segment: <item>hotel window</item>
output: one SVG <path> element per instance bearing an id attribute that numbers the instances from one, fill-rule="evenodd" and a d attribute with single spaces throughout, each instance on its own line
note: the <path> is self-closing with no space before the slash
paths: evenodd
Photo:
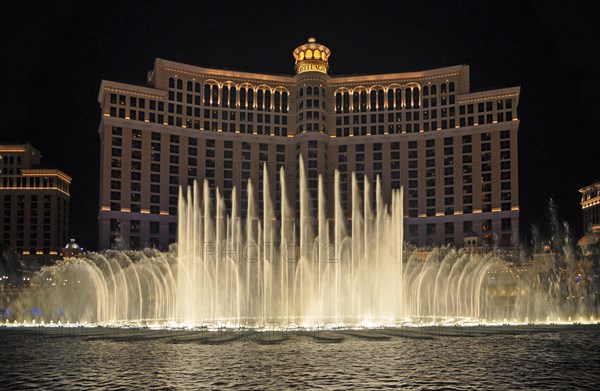
<path id="1" fill-rule="evenodd" d="M 426 231 L 429 238 L 432 239 L 436 234 L 436 224 L 434 223 L 430 223 L 426 225 Z"/>
<path id="2" fill-rule="evenodd" d="M 463 233 L 465 234 L 473 232 L 473 222 L 471 221 L 463 221 Z"/>
<path id="3" fill-rule="evenodd" d="M 415 87 L 414 89 L 413 87 L 413 107 L 415 108 L 420 108 L 419 89 Z M 414 118 L 417 119 L 419 118 Z"/>

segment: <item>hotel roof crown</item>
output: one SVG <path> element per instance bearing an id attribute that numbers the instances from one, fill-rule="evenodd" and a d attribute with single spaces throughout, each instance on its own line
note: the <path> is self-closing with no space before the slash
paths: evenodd
<path id="1" fill-rule="evenodd" d="M 316 42 L 316 39 L 311 37 L 308 42 L 298 47 L 294 50 L 293 55 L 296 61 L 295 70 L 297 74 L 308 72 L 318 72 L 327 74 L 329 67 L 328 60 L 331 54 L 330 50 L 325 46 Z"/>

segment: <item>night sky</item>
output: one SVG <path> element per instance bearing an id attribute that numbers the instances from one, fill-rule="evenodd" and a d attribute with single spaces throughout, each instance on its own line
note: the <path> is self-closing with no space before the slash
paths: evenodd
<path id="1" fill-rule="evenodd" d="M 4 17 L 16 21 L 17 29 L 3 25 L 6 98 L 0 141 L 28 141 L 42 152 L 44 165 L 53 166 L 72 176 L 70 233 L 86 250 L 96 249 L 97 241 L 100 112 L 97 98 L 101 79 L 143 85 L 156 57 L 199 66 L 293 75 L 293 49 L 312 36 L 332 50 L 330 65 L 332 75 L 363 74 L 414 71 L 463 64 L 471 65 L 471 89 L 521 86 L 519 148 L 521 235 L 526 241 L 533 222 L 547 228 L 548 202 L 552 198 L 556 204 L 559 217 L 570 225 L 576 239 L 582 234 L 579 188 L 600 179 L 600 128 L 591 115 L 600 113 L 598 76 L 594 75 L 590 53 L 597 45 L 597 21 L 595 15 L 575 2 L 560 2 L 560 6 L 542 2 L 514 1 L 371 1 L 356 5 L 352 2 L 318 1 L 275 2 L 261 1 L 115 1 L 89 2 L 79 1 L 47 2 L 41 5 L 19 2 L 20 10 Z"/>

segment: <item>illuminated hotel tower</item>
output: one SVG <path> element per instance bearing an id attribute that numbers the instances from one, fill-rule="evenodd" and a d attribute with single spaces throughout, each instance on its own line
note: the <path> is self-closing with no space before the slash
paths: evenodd
<path id="1" fill-rule="evenodd" d="M 2 221 L 0 228 L 1 243 L 5 248 L 22 256 L 47 255 L 53 255 L 58 256 L 60 251 L 67 241 L 70 197 L 69 190 L 72 178 L 59 169 L 40 167 L 41 153 L 29 143 L 21 144 L 0 144 L 0 214 Z"/>
<path id="2" fill-rule="evenodd" d="M 323 176 L 328 195 L 333 193 L 335 168 L 339 170 L 343 209 L 351 220 L 351 173 L 356 171 L 359 187 L 380 177 L 383 197 L 389 203 L 392 189 L 404 187 L 405 239 L 419 244 L 452 242 L 460 247 L 464 234 L 476 235 L 486 244 L 515 245 L 518 241 L 518 170 L 517 147 L 519 87 L 470 92 L 469 67 L 464 65 L 414 72 L 352 76 L 336 76 L 329 73 L 330 50 L 312 38 L 294 50 L 295 76 L 286 76 L 204 68 L 156 58 L 145 87 L 102 80 L 98 98 L 102 112 L 99 129 L 101 145 L 99 248 L 108 248 L 119 236 L 133 247 L 154 246 L 164 249 L 177 238 L 177 199 L 179 186 L 206 179 L 230 204 L 234 188 L 245 209 L 247 197 L 246 186 L 250 178 L 255 185 L 255 197 L 261 209 L 263 164 L 267 163 L 271 197 L 279 212 L 282 190 L 286 193 L 298 216 L 297 181 L 300 156 L 305 164 L 308 187 L 313 201 L 309 218 L 316 218 L 316 192 L 319 174 Z M 281 190 L 278 171 L 285 166 L 289 187 Z M 328 216 L 333 219 L 333 205 L 328 205 Z"/>

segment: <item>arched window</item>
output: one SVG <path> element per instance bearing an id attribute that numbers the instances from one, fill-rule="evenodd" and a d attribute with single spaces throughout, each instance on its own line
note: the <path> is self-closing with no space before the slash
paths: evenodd
<path id="1" fill-rule="evenodd" d="M 212 86 L 212 106 L 218 106 L 219 94 L 219 88 L 216 84 Z"/>
<path id="2" fill-rule="evenodd" d="M 412 92 L 411 88 L 406 88 L 405 91 L 405 104 L 406 108 L 412 108 Z"/>
<path id="3" fill-rule="evenodd" d="M 271 109 L 271 92 L 268 90 L 266 90 L 265 93 L 265 110 L 268 111 Z"/>
<path id="4" fill-rule="evenodd" d="M 200 93 L 201 91 L 201 87 L 200 83 L 196 82 L 194 88 L 196 93 Z"/>
<path id="5" fill-rule="evenodd" d="M 371 111 L 375 111 L 376 109 L 377 98 L 377 94 L 375 90 L 372 90 L 370 93 L 370 109 Z"/>
<path id="6" fill-rule="evenodd" d="M 367 92 L 363 90 L 360 94 L 360 108 L 361 112 L 366 112 L 367 110 Z"/>
<path id="7" fill-rule="evenodd" d="M 455 84 L 454 82 L 450 82 L 449 85 L 449 89 L 448 87 L 449 92 L 455 92 Z"/>
<path id="8" fill-rule="evenodd" d="M 321 88 L 322 96 L 324 98 L 326 97 L 326 93 L 324 88 Z"/>
<path id="9" fill-rule="evenodd" d="M 240 97 L 239 95 L 240 102 L 240 107 L 241 109 L 245 109 L 246 108 L 246 104 L 247 92 L 246 88 L 242 87 L 241 89 L 240 87 Z"/>
<path id="10" fill-rule="evenodd" d="M 248 106 L 246 106 L 247 100 L 247 95 L 246 95 L 249 91 L 242 87 L 241 89 L 240 87 L 240 109 L 244 109 Z"/>
<path id="11" fill-rule="evenodd" d="M 447 92 L 447 87 L 446 83 L 442 83 L 441 86 L 441 93 L 443 94 Z"/>
<path id="12" fill-rule="evenodd" d="M 171 77 L 170 79 L 169 77 L 169 88 L 175 88 L 175 79 Z"/>
<path id="13" fill-rule="evenodd" d="M 413 107 L 415 108 L 419 108 L 420 104 L 419 93 L 419 88 L 415 87 L 413 89 Z"/>
<path id="14" fill-rule="evenodd" d="M 230 96 L 229 103 L 229 107 L 234 108 L 236 107 L 236 90 L 235 86 L 232 86 L 230 89 Z"/>
<path id="15" fill-rule="evenodd" d="M 227 86 L 223 86 L 222 91 L 221 102 L 221 106 L 224 107 L 229 107 L 228 103 L 229 95 L 229 87 Z"/>
<path id="16" fill-rule="evenodd" d="M 182 79 L 177 79 L 177 89 L 178 89 L 182 90 L 183 88 L 183 83 Z"/>
<path id="17" fill-rule="evenodd" d="M 428 96 L 429 92 L 429 88 L 428 86 L 424 86 L 422 89 L 422 95 L 423 97 Z"/>
<path id="18" fill-rule="evenodd" d="M 306 90 L 306 92 L 307 96 L 308 96 L 312 95 L 313 91 L 312 87 L 310 86 L 308 86 Z"/>
<path id="19" fill-rule="evenodd" d="M 193 89 L 193 83 L 192 81 L 188 81 L 187 84 L 187 91 L 192 91 Z"/>
<path id="20" fill-rule="evenodd" d="M 433 85 L 431 85 L 430 90 L 430 94 L 432 95 L 436 95 L 437 93 L 437 88 L 435 84 Z"/>
<path id="21" fill-rule="evenodd" d="M 349 92 L 347 90 L 343 95 L 343 111 L 344 113 L 348 113 L 349 112 L 350 102 Z"/>
<path id="22" fill-rule="evenodd" d="M 339 114 L 342 110 L 342 94 L 343 93 L 340 92 L 336 93 L 336 101 L 335 112 Z"/>
<path id="23" fill-rule="evenodd" d="M 257 109 L 261 111 L 263 110 L 264 100 L 264 91 L 260 89 L 257 92 Z"/>
<path id="24" fill-rule="evenodd" d="M 358 112 L 359 110 L 359 94 L 356 90 L 354 93 L 353 91 L 353 112 Z"/>
<path id="25" fill-rule="evenodd" d="M 276 91 L 274 94 L 274 107 L 276 112 L 280 112 L 281 110 L 281 95 L 280 91 Z"/>
<path id="26" fill-rule="evenodd" d="M 205 84 L 204 89 L 204 104 L 208 106 L 209 104 L 210 106 L 211 87 L 210 84 Z"/>
<path id="27" fill-rule="evenodd" d="M 287 113 L 288 111 L 288 94 L 285 90 L 282 94 L 282 111 L 283 113 Z"/>
<path id="28" fill-rule="evenodd" d="M 247 99 L 248 103 L 248 109 L 252 110 L 254 107 L 254 90 L 252 89 L 248 89 L 248 95 Z"/>
<path id="29" fill-rule="evenodd" d="M 299 97 L 302 97 L 304 92 L 303 88 L 300 88 L 299 93 Z"/>
<path id="30" fill-rule="evenodd" d="M 377 101 L 378 106 L 378 110 L 380 111 L 384 110 L 384 93 L 383 89 L 379 89 L 377 93 L 378 97 L 378 103 Z"/>
<path id="31" fill-rule="evenodd" d="M 395 90 L 395 103 L 396 109 L 400 109 L 402 106 L 402 90 L 399 88 Z"/>
<path id="32" fill-rule="evenodd" d="M 388 89 L 387 95 L 388 99 L 388 110 L 393 110 L 394 108 L 394 89 Z"/>

